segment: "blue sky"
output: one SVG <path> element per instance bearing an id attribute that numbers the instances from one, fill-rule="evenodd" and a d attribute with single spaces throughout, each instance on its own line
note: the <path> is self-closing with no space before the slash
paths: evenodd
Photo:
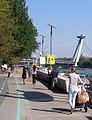
<path id="1" fill-rule="evenodd" d="M 28 13 L 29 17 L 33 20 L 33 23 L 37 29 L 39 34 L 46 36 L 46 38 L 44 38 L 44 52 L 45 54 L 49 54 L 50 42 L 50 27 L 46 24 L 50 24 L 55 26 L 57 28 L 53 28 L 52 40 L 53 52 L 56 56 L 57 57 L 72 57 L 75 49 L 77 45 L 78 41 L 79 40 L 75 37 L 78 35 L 83 34 L 87 37 L 84 40 L 84 41 L 90 50 L 90 51 L 92 50 L 91 44 L 92 44 L 92 5 L 92 0 L 26 0 L 26 4 L 28 7 Z M 83 43 L 82 53 L 86 53 L 92 56 L 92 55 L 85 46 Z M 38 36 L 37 39 L 38 42 L 41 42 L 42 40 L 41 36 Z M 41 51 L 41 47 L 40 45 L 40 49 Z"/>

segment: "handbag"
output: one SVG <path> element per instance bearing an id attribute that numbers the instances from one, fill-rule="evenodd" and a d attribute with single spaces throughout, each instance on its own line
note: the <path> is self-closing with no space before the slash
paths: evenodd
<path id="1" fill-rule="evenodd" d="M 83 92 L 78 92 L 77 101 L 77 103 L 85 103 L 89 101 L 89 96 L 87 91 L 81 91 Z"/>

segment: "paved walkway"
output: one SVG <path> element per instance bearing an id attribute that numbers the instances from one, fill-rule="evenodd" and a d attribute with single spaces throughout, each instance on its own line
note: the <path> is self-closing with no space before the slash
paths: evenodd
<path id="1" fill-rule="evenodd" d="M 54 91 L 54 92 L 47 89 L 47 88 L 44 84 L 39 81 L 34 85 L 32 84 L 31 79 L 32 78 L 27 78 L 27 80 L 26 85 L 23 85 L 21 77 L 21 69 L 16 69 L 14 73 L 13 72 L 10 78 L 7 78 L 9 88 L 9 92 L 7 94 L 3 95 L 5 98 L 3 102 L 0 106 L 0 119 L 3 120 L 92 120 L 92 109 L 88 108 L 88 112 L 86 114 L 83 109 L 80 113 L 78 109 L 77 108 L 73 114 L 70 114 L 70 108 L 68 102 L 68 95 L 63 93 L 60 91 Z"/>

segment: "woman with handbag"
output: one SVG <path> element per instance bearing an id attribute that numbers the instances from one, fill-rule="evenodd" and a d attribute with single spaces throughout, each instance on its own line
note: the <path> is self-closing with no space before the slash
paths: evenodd
<path id="1" fill-rule="evenodd" d="M 73 111 L 73 110 L 75 107 L 75 103 L 78 90 L 78 80 L 82 85 L 83 83 L 83 81 L 81 80 L 79 75 L 74 72 L 76 72 L 76 68 L 74 67 L 71 68 L 71 73 L 67 76 L 69 76 L 69 102 L 71 109 L 71 115 Z"/>

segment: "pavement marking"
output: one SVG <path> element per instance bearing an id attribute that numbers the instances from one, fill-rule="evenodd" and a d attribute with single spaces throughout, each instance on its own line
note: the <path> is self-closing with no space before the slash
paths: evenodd
<path id="1" fill-rule="evenodd" d="M 16 82 L 16 86 L 18 91 L 18 96 L 17 107 L 16 116 L 16 120 L 20 120 L 20 110 L 21 112 L 20 105 L 20 87 L 18 83 L 18 81 L 15 77 Z"/>

